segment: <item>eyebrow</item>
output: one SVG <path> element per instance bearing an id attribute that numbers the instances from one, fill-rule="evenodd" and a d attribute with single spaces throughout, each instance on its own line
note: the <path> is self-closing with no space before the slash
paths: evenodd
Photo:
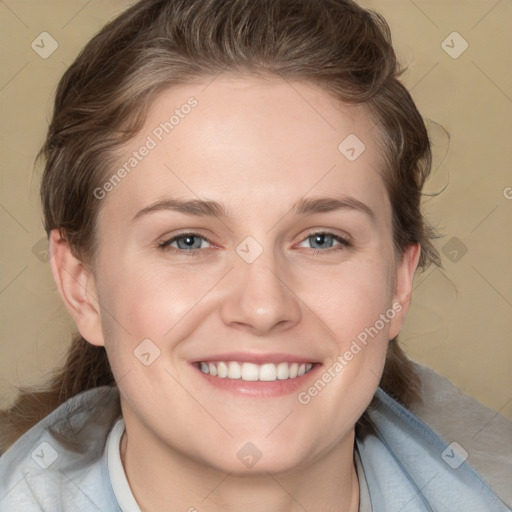
<path id="1" fill-rule="evenodd" d="M 344 196 L 340 198 L 334 197 L 302 198 L 292 205 L 291 211 L 298 215 L 303 215 L 330 212 L 340 210 L 348 210 L 357 211 L 365 214 L 375 223 L 376 217 L 374 211 L 364 203 L 352 197 Z M 190 200 L 183 200 L 174 198 L 170 199 L 161 200 L 142 209 L 133 217 L 132 221 L 152 212 L 164 210 L 170 210 L 185 214 L 197 216 L 229 217 L 228 212 L 223 205 L 215 201 L 194 199 Z"/>

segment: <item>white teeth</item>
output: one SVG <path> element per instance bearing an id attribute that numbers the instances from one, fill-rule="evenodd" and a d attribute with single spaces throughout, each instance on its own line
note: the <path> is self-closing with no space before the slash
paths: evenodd
<path id="1" fill-rule="evenodd" d="M 289 378 L 290 377 L 289 372 L 288 363 L 284 362 L 281 362 L 277 367 L 277 378 L 281 380 L 284 380 Z"/>
<path id="2" fill-rule="evenodd" d="M 239 363 L 232 361 L 228 363 L 228 378 L 233 379 L 240 379 L 242 375 L 241 371 L 241 367 Z"/>
<path id="3" fill-rule="evenodd" d="M 211 363 L 208 364 L 209 368 L 209 371 L 210 375 L 215 376 L 217 376 L 217 369 L 215 364 Z"/>
<path id="4" fill-rule="evenodd" d="M 218 377 L 222 378 L 226 378 L 228 375 L 228 369 L 227 365 L 223 362 L 220 362 L 217 367 L 217 373 Z"/>
<path id="5" fill-rule="evenodd" d="M 277 371 L 276 366 L 277 365 L 273 364 L 268 363 L 270 364 L 265 364 L 260 367 L 259 372 L 259 380 L 264 381 L 275 381 L 277 377 Z"/>
<path id="6" fill-rule="evenodd" d="M 282 362 L 278 364 L 266 363 L 259 365 L 247 362 L 241 363 L 235 361 L 211 363 L 201 362 L 200 367 L 201 371 L 210 375 L 235 380 L 241 379 L 245 381 L 264 381 L 269 382 L 277 380 L 283 380 L 297 378 L 309 372 L 313 367 L 313 363 L 294 363 Z"/>
<path id="7" fill-rule="evenodd" d="M 241 376 L 243 381 L 257 381 L 259 377 L 259 370 L 258 365 L 251 363 L 243 363 L 242 366 Z"/>

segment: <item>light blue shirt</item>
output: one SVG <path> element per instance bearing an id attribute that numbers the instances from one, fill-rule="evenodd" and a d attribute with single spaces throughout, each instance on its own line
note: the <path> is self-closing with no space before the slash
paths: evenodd
<path id="1" fill-rule="evenodd" d="M 121 461 L 119 445 L 124 429 L 124 421 L 120 415 L 118 388 L 102 386 L 82 393 L 70 399 L 34 426 L 11 446 L 0 458 L 0 512 L 66 511 L 95 512 L 141 512 L 129 486 Z M 369 434 L 356 439 L 356 466 L 360 482 L 360 512 L 508 512 L 512 510 L 499 498 L 489 485 L 465 460 L 464 449 L 454 444 L 448 445 L 429 427 L 379 388 L 367 412 L 373 426 Z"/>

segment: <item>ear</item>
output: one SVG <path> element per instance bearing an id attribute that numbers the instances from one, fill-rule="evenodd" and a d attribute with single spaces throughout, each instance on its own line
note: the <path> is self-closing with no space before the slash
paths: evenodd
<path id="1" fill-rule="evenodd" d="M 52 272 L 60 295 L 67 309 L 73 318 L 82 337 L 92 344 L 99 346 L 104 346 L 104 338 L 101 323 L 100 309 L 97 299 L 97 292 L 94 278 L 92 274 L 72 253 L 68 243 L 61 235 L 58 229 L 53 229 L 50 234 L 49 243 L 49 259 Z"/>
<path id="2" fill-rule="evenodd" d="M 421 249 L 420 244 L 416 243 L 408 246 L 405 250 L 401 261 L 396 268 L 395 289 L 392 305 L 393 309 L 396 313 L 395 317 L 390 321 L 389 338 L 391 341 L 398 335 L 402 328 L 408 311 L 410 307 L 412 296 L 412 286 L 415 272 L 418 265 Z"/>

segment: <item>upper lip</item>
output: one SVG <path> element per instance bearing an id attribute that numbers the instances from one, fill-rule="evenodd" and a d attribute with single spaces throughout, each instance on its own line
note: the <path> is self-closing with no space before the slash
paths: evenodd
<path id="1" fill-rule="evenodd" d="M 310 358 L 286 353 L 259 353 L 237 352 L 233 352 L 229 353 L 222 353 L 195 359 L 192 361 L 196 363 L 203 362 L 229 361 L 246 362 L 260 365 L 267 363 L 272 363 L 277 364 L 282 362 L 313 363 L 317 362 L 314 358 Z"/>

